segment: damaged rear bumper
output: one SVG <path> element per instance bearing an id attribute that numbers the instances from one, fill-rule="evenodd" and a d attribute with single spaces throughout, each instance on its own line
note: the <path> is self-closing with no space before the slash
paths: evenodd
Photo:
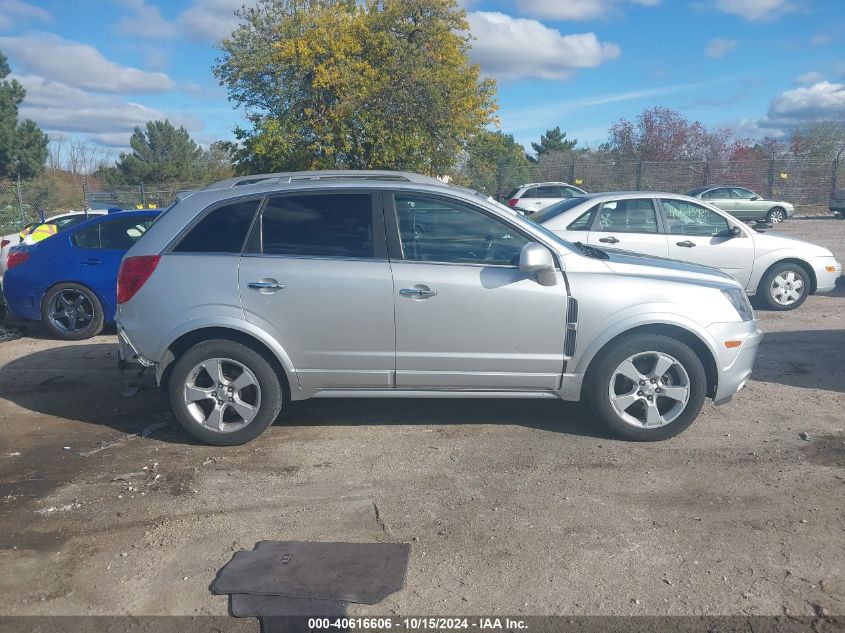
<path id="1" fill-rule="evenodd" d="M 158 390 L 158 386 L 155 363 L 143 357 L 136 349 L 126 333 L 122 328 L 118 327 L 118 341 L 119 345 L 118 358 L 118 366 L 121 376 L 121 393 L 125 396 L 132 396 L 142 393 Z"/>

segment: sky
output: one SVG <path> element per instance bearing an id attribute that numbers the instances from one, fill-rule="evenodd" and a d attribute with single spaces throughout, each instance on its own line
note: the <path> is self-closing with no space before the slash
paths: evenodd
<path id="1" fill-rule="evenodd" d="M 474 39 L 471 56 L 485 74 L 497 79 L 500 128 L 528 147 L 548 128 L 559 126 L 583 146 L 595 146 L 607 138 L 607 128 L 621 117 L 632 119 L 645 108 L 663 105 L 712 127 L 733 127 L 740 138 L 780 137 L 807 120 L 845 115 L 845 0 L 463 0 Z M 117 153 L 126 148 L 134 126 L 165 117 L 186 127 L 200 144 L 232 138 L 232 129 L 244 120 L 213 77 L 212 67 L 219 53 L 215 46 L 238 23 L 232 12 L 245 0 L 0 0 L 0 49 L 9 59 L 13 74 L 28 91 L 20 114 L 35 121 L 54 138 L 80 139 Z"/>

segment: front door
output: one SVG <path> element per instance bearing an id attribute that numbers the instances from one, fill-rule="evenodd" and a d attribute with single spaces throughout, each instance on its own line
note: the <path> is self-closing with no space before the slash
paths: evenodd
<path id="1" fill-rule="evenodd" d="M 767 202 L 763 200 L 756 194 L 748 189 L 740 188 L 732 188 L 732 194 L 734 199 L 735 209 L 733 213 L 737 218 L 747 221 L 765 219 L 767 207 Z"/>
<path id="2" fill-rule="evenodd" d="M 434 195 L 397 193 L 387 195 L 388 232 L 394 236 L 391 253 L 396 321 L 396 387 L 407 389 L 505 389 L 550 390 L 558 388 L 562 373 L 567 301 L 566 288 L 559 270 L 555 286 L 540 286 L 534 274 L 521 271 L 518 266 L 520 250 L 532 240 L 500 217 L 472 204 Z"/>
<path id="3" fill-rule="evenodd" d="M 737 224 L 732 223 L 724 216 L 699 204 L 677 199 L 660 199 L 664 215 L 664 223 L 667 227 L 670 258 L 704 265 L 720 269 L 736 278 L 743 286 L 747 286 L 752 272 L 754 259 L 754 241 L 745 233 L 745 229 L 740 227 L 741 235 L 737 237 L 730 236 L 730 230 Z"/>
<path id="4" fill-rule="evenodd" d="M 296 369 L 301 386 L 311 389 L 391 387 L 394 368 L 393 284 L 386 251 L 380 195 L 360 191 L 290 194 L 271 197 L 262 211 L 240 263 L 239 288 L 246 319 L 270 332 L 284 347 Z"/>
<path id="5" fill-rule="evenodd" d="M 646 198 L 623 199 L 602 203 L 588 238 L 588 243 L 597 247 L 610 247 L 665 258 L 669 256 L 666 236 L 661 230 L 653 199 Z"/>

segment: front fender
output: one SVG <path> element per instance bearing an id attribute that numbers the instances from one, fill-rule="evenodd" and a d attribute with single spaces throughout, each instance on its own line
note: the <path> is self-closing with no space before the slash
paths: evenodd
<path id="1" fill-rule="evenodd" d="M 695 336 L 705 344 L 714 360 L 719 359 L 719 351 L 718 344 L 708 330 L 695 321 L 682 315 L 661 311 L 636 312 L 628 315 L 615 315 L 615 320 L 602 325 L 598 334 L 593 337 L 587 347 L 579 354 L 574 373 L 585 374 L 591 362 L 602 349 L 614 338 L 638 327 L 660 325 L 679 327 Z"/>

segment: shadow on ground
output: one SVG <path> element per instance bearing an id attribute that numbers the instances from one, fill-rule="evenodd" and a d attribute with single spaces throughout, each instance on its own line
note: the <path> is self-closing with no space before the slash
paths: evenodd
<path id="1" fill-rule="evenodd" d="M 845 330 L 804 330 L 800 331 L 766 333 L 761 344 L 753 374 L 753 380 L 796 387 L 845 392 Z"/>
<path id="2" fill-rule="evenodd" d="M 170 408 L 166 394 L 157 392 L 125 398 L 120 395 L 120 380 L 117 368 L 117 344 L 97 343 L 57 347 L 32 353 L 14 360 L 0 368 L 0 392 L 7 399 L 24 408 L 44 414 L 112 428 L 127 433 L 137 433 L 154 422 L 169 418 Z M 284 426 L 434 425 L 510 424 L 568 434 L 604 438 L 609 437 L 579 404 L 550 400 L 516 399 L 318 399 L 288 403 L 276 424 Z M 179 428 L 156 435 L 157 439 L 178 443 L 197 443 Z"/>

